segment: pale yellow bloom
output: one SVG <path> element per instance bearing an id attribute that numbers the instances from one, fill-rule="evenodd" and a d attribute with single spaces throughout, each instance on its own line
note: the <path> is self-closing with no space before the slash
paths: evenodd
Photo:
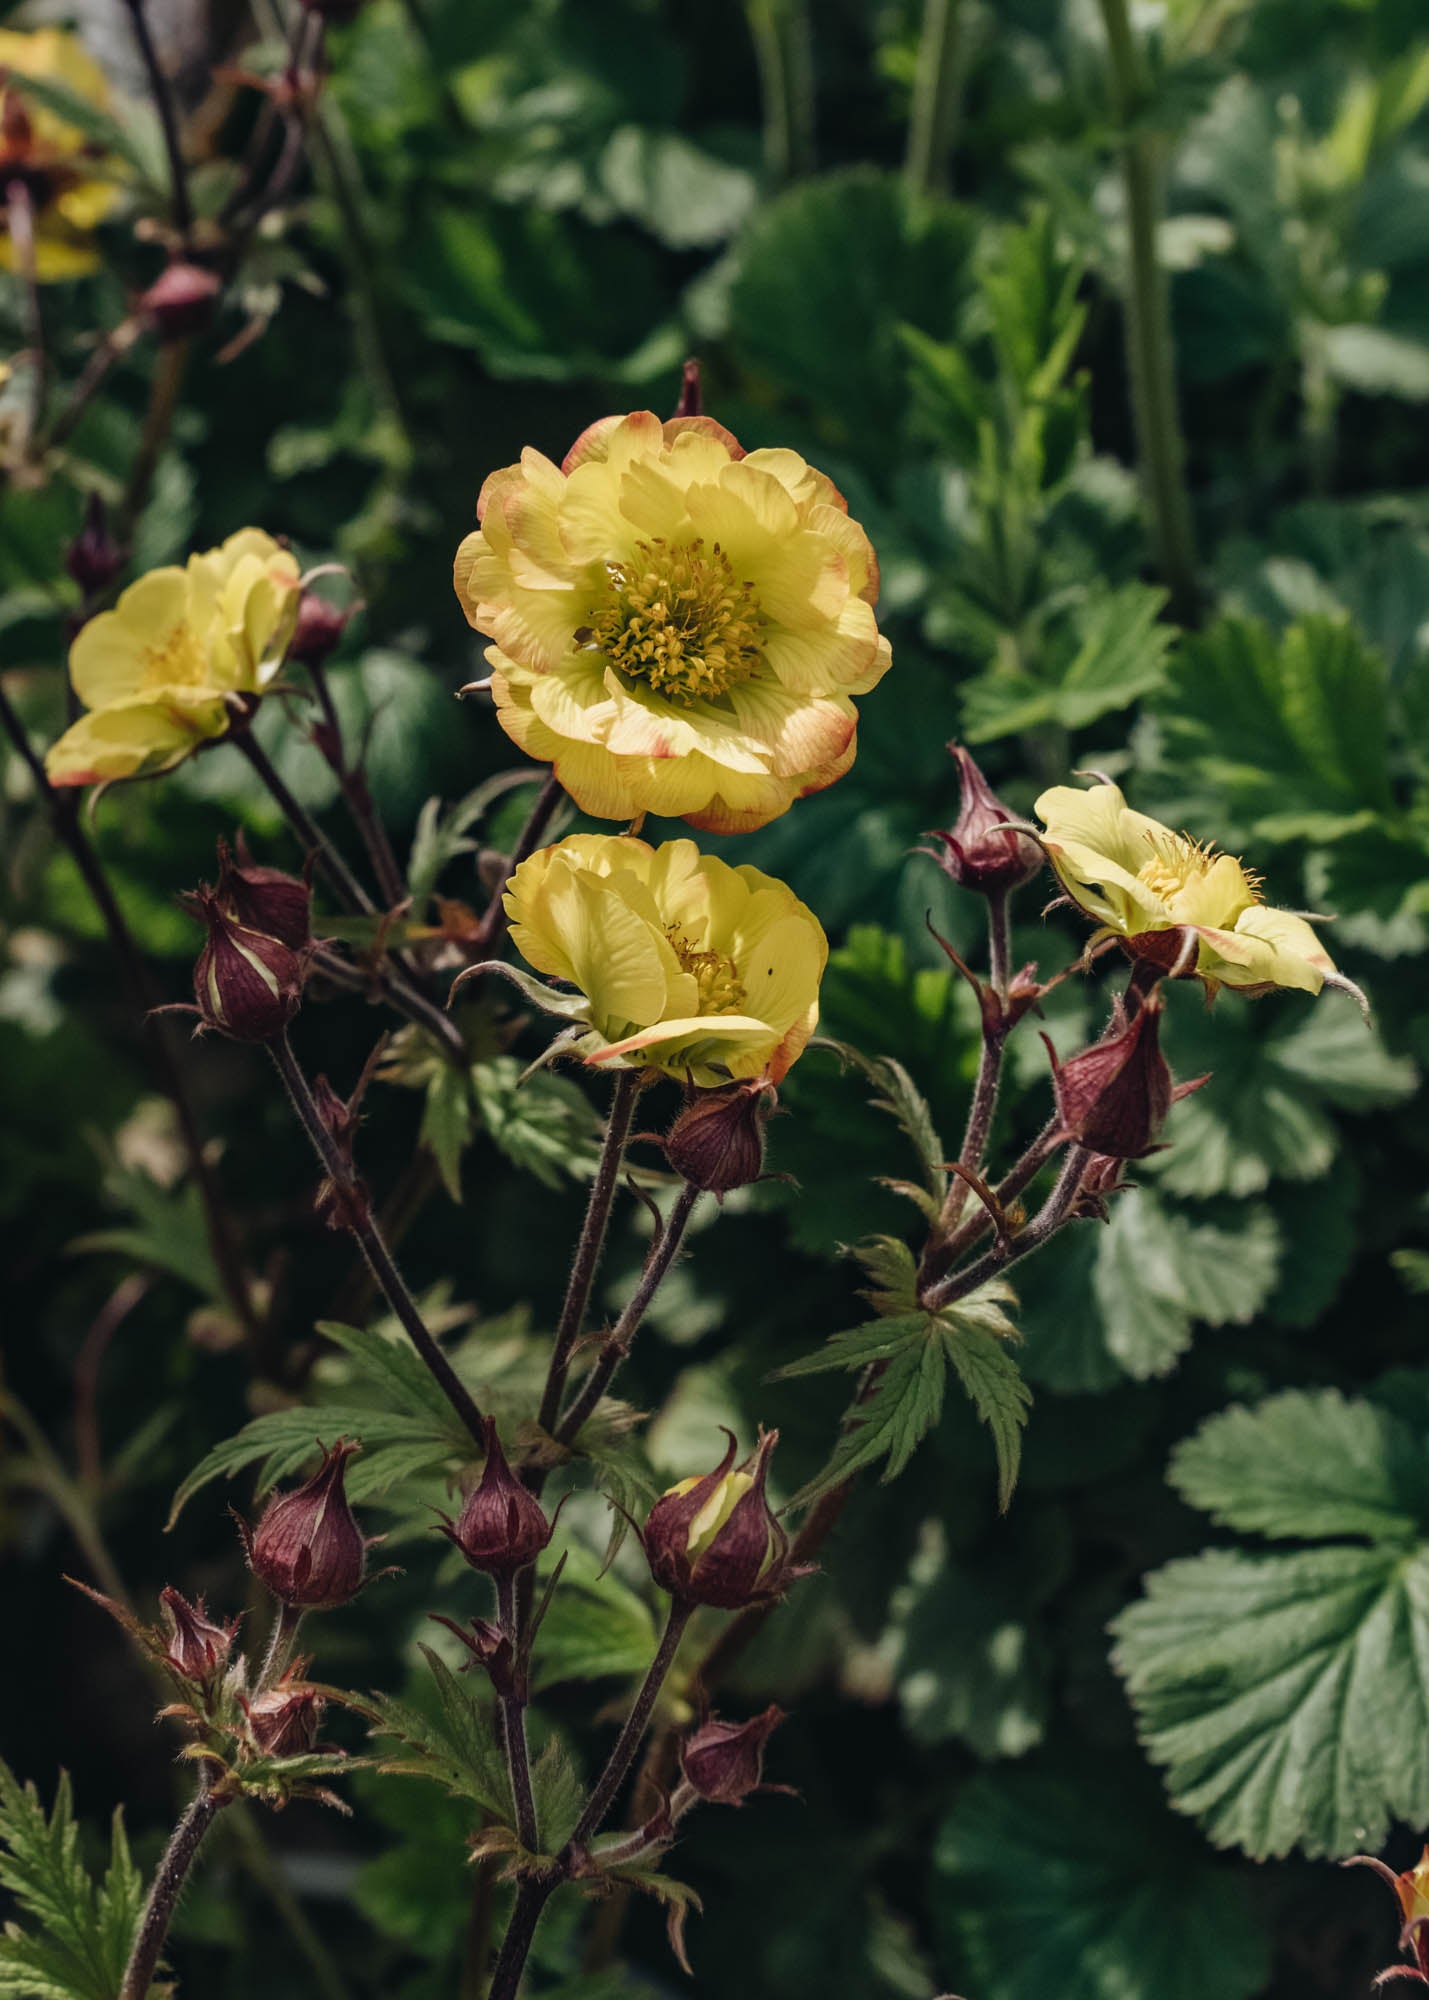
<path id="1" fill-rule="evenodd" d="M 57 85 L 101 111 L 111 109 L 109 86 L 102 70 L 74 35 L 52 27 L 23 31 L 0 29 L 0 189 L 16 180 L 27 190 L 33 215 L 35 275 L 42 283 L 85 275 L 97 267 L 99 259 L 92 232 L 119 199 L 110 163 L 98 157 L 83 131 L 24 89 L 26 77 Z M 10 235 L 7 204 L 0 200 L 0 269 L 17 270 L 19 260 Z"/>
<path id="2" fill-rule="evenodd" d="M 1075 903 L 1101 923 L 1102 933 L 1127 939 L 1135 953 L 1170 967 L 1182 950 L 1180 932 L 1193 931 L 1198 940 L 1194 970 L 1212 988 L 1221 983 L 1253 993 L 1284 986 L 1317 993 L 1336 969 L 1308 921 L 1299 915 L 1264 905 L 1258 879 L 1229 854 L 1220 854 L 1128 807 L 1118 786 L 1103 782 L 1086 789 L 1055 787 L 1043 793 L 1034 807 L 1046 828 L 1042 843 L 1061 883 Z"/>
<path id="3" fill-rule="evenodd" d="M 70 676 L 76 692 L 89 710 L 51 748 L 45 763 L 51 782 L 64 787 L 137 776 L 171 768 L 205 740 L 223 735 L 231 719 L 229 696 L 260 694 L 278 672 L 297 618 L 300 573 L 295 558 L 262 530 L 244 529 L 185 565 L 154 569 L 123 591 L 114 609 L 87 622 L 70 651 Z"/>
<path id="4" fill-rule="evenodd" d="M 789 449 L 743 451 L 731 434 L 706 417 L 661 421 L 649 411 L 605 419 L 583 434 L 559 468 L 533 449 L 486 480 L 478 505 L 479 527 L 457 551 L 454 582 L 469 623 L 495 642 L 486 654 L 500 725 L 530 756 L 554 763 L 557 776 L 584 812 L 625 821 L 650 811 L 720 832 L 753 830 L 844 774 L 855 755 L 857 717 L 852 698 L 876 686 L 892 657 L 874 619 L 879 573 L 870 543 L 832 483 Z"/>
<path id="5" fill-rule="evenodd" d="M 732 867 L 681 839 L 655 847 L 628 836 L 574 835 L 533 855 L 515 871 L 505 897 L 514 943 L 535 971 L 570 983 L 585 997 L 587 1030 L 577 1045 L 588 1061 L 633 1068 L 656 1067 L 701 1086 L 766 1075 L 777 1084 L 800 1053 L 818 1021 L 818 988 L 827 957 L 827 939 L 812 912 L 782 883 L 747 865 Z"/>

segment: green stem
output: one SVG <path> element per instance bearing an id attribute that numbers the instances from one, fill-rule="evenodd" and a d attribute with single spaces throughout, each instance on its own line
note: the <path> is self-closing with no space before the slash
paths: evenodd
<path id="1" fill-rule="evenodd" d="M 964 0 L 926 0 L 917 60 L 904 172 L 909 189 L 926 194 L 945 192 L 948 186 L 967 64 L 969 38 L 964 17 Z"/>
<path id="2" fill-rule="evenodd" d="M 811 26 L 806 0 L 747 0 L 746 9 L 755 51 L 763 101 L 765 162 L 772 180 L 780 184 L 811 172 L 814 164 L 814 104 Z"/>
<path id="3" fill-rule="evenodd" d="M 1135 126 L 1148 92 L 1140 52 L 1132 31 L 1127 0 L 1099 0 L 1108 41 L 1113 105 L 1120 127 L 1128 239 L 1125 303 L 1127 351 L 1142 484 L 1159 567 L 1170 593 L 1172 613 L 1182 624 L 1195 624 L 1198 614 L 1197 558 L 1191 507 L 1185 476 L 1185 446 L 1178 412 L 1168 278 L 1158 259 L 1157 237 L 1163 203 L 1163 142 L 1158 134 Z"/>

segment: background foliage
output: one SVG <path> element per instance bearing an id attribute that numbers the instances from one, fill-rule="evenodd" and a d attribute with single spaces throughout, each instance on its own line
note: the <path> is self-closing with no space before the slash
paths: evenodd
<path id="1" fill-rule="evenodd" d="M 945 1135 L 958 1130 L 977 1053 L 976 1021 L 923 920 L 971 949 L 978 923 L 914 847 L 957 806 L 946 738 L 967 739 L 1016 809 L 1077 767 L 1114 775 L 1141 808 L 1248 853 L 1279 904 L 1339 912 L 1330 945 L 1375 1004 L 1370 1034 L 1342 998 L 1172 1003 L 1167 1043 L 1180 1075 L 1215 1070 L 1104 1229 L 1085 1223 L 1018 1282 L 1033 1405 L 1019 1490 L 1002 1518 L 990 1439 L 958 1397 L 896 1484 L 861 1489 L 815 1580 L 742 1664 L 729 1707 L 790 1706 L 771 1772 L 803 1793 L 696 1820 L 679 1865 L 703 1895 L 690 1982 L 673 1972 L 654 1904 L 629 1912 L 619 1963 L 577 1979 L 571 1913 L 537 1947 L 550 1991 L 1088 2000 L 1345 2000 L 1391 1955 L 1383 1891 L 1323 1862 L 1388 1839 L 1401 1866 L 1429 1824 L 1429 1472 L 1423 1332 L 1429 917 L 1429 44 L 1413 0 L 1169 0 L 1153 24 L 1147 128 L 1167 137 L 1173 317 L 1206 599 L 1194 632 L 1169 622 L 1138 512 L 1118 288 L 1127 246 L 1101 26 L 1083 0 L 955 0 L 949 157 L 903 169 L 922 17 L 912 4 L 820 4 L 805 95 L 793 0 L 727 6 L 374 0 L 332 39 L 331 144 L 247 286 L 269 329 L 231 362 L 200 344 L 135 552 L 147 566 L 255 521 L 355 570 L 366 605 L 334 675 L 352 725 L 370 728 L 372 789 L 419 886 L 481 902 L 479 849 L 511 838 L 529 793 L 435 814 L 512 760 L 489 715 L 450 702 L 478 659 L 448 580 L 482 477 L 531 442 L 554 456 L 606 409 L 671 406 L 683 355 L 704 357 L 708 407 L 748 444 L 791 443 L 835 477 L 879 547 L 896 668 L 862 707 L 861 756 L 845 781 L 738 846 L 809 900 L 833 934 L 825 1031 L 906 1065 Z M 277 1304 L 266 1349 L 246 1349 L 226 1315 L 138 1025 L 83 890 L 11 764 L 0 808 L 0 1212 L 5 1232 L 6 1757 L 51 1800 L 62 1761 L 91 1829 L 122 1799 L 144 1864 L 171 1816 L 174 1775 L 139 1668 L 59 1571 L 97 1567 L 91 1520 L 142 1603 L 167 1579 L 236 1609 L 245 1585 L 223 1508 L 304 1462 L 314 1416 L 369 1437 L 352 1484 L 407 1570 L 325 1624 L 325 1678 L 413 1689 L 438 1556 L 421 1503 L 442 1495 L 443 1423 L 383 1383 L 349 1250 L 310 1215 L 310 1166 L 255 1052 L 207 1044 L 192 1066 L 223 1177 Z M 714 1422 L 779 1424 L 786 1493 L 820 1468 L 843 1401 L 837 1376 L 771 1376 L 862 1316 L 844 1243 L 909 1224 L 879 1176 L 914 1172 L 912 1150 L 856 1079 L 816 1052 L 789 1079 L 772 1164 L 799 1179 L 734 1197 L 662 1296 L 626 1393 L 659 1415 L 626 1479 L 685 1474 Z M 275 1863 L 235 1824 L 184 1909 L 174 1949 L 186 1992 L 451 1996 L 470 1924 L 469 1801 L 366 1772 L 350 1823 L 299 1804 L 274 1827 Z M 406 1265 L 519 1401 L 575 1235 L 594 1122 L 582 1083 L 513 1090 L 522 1058 L 494 1036 L 472 1080 L 374 1088 L 363 1158 L 378 1191 L 407 1205 Z M 73 437 L 58 478 L 0 498 L 0 649 L 32 728 L 62 726 L 63 547 L 90 485 L 114 489 L 135 446 L 151 360 L 137 351 Z M 290 851 L 246 766 L 225 750 L 102 801 L 95 836 L 169 998 L 182 994 L 194 935 L 174 903 L 235 823 L 273 860 Z M 593 1501 L 541 1646 L 547 1711 L 581 1762 L 600 1741 L 581 1719 L 644 1665 L 654 1629 L 637 1562 L 597 1574 L 608 1520 Z M 114 264 L 56 314 L 61 365 L 150 269 L 118 229 Z M 299 1040 L 336 1082 L 356 1077 L 371 1019 L 349 1001 L 308 1011 Z M 1045 1057 L 1031 1037 L 1019 1049 L 1000 1129 L 1027 1138 L 1045 1117 Z M 1023 897 L 1013 959 L 1060 965 L 1077 938 Z M 1099 1021 L 1082 983 L 1049 1002 L 1047 1030 L 1064 1051 Z M 275 755 L 307 804 L 332 802 L 318 758 L 274 734 Z M 607 1300 L 634 1282 L 643 1224 L 633 1204 L 615 1237 Z M 120 1836 L 95 1936 L 135 1892 Z M 208 1479 L 163 1535 L 173 1494 L 200 1463 Z M 4 289 L 4 337 L 20 344 L 19 295 Z"/>

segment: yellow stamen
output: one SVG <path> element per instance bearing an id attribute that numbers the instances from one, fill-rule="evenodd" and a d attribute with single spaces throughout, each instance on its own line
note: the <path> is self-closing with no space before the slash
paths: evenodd
<path id="1" fill-rule="evenodd" d="M 594 644 L 621 675 L 647 682 L 654 692 L 682 706 L 721 697 L 730 687 L 751 677 L 758 666 L 762 618 L 753 585 L 735 580 L 731 562 L 716 542 L 707 554 L 702 538 L 679 546 L 657 539 L 637 544 L 638 564 L 606 564 L 610 601 L 576 636 L 579 643 Z"/>
<path id="2" fill-rule="evenodd" d="M 1145 837 L 1152 850 L 1152 855 L 1137 872 L 1137 878 L 1165 902 L 1172 903 L 1192 882 L 1204 879 L 1219 858 L 1213 843 L 1196 841 L 1187 833 L 1168 833 L 1158 836 L 1148 833 Z M 1262 901 L 1263 878 L 1238 863 L 1251 902 Z"/>
<path id="3" fill-rule="evenodd" d="M 713 1015 L 740 1013 L 746 1008 L 747 994 L 733 959 L 723 954 L 697 949 L 676 923 L 665 927 L 665 934 L 675 952 L 682 970 L 694 976 L 698 989 L 700 1013 Z"/>
<path id="4" fill-rule="evenodd" d="M 207 653 L 200 637 L 186 621 L 175 626 L 157 643 L 143 647 L 141 687 L 146 691 L 170 687 L 204 685 L 208 678 Z"/>

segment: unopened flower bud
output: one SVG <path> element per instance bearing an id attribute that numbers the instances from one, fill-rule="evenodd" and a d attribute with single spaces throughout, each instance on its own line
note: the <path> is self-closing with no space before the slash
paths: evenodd
<path id="1" fill-rule="evenodd" d="M 237 1620 L 225 1626 L 215 1623 L 207 1617 L 203 1597 L 192 1605 L 174 1587 L 168 1586 L 160 1593 L 160 1605 L 169 1640 L 165 1659 L 176 1672 L 188 1679 L 203 1682 L 211 1681 L 226 1664 L 237 1629 Z"/>
<path id="2" fill-rule="evenodd" d="M 273 1687 L 244 1705 L 252 1741 L 262 1755 L 274 1757 L 302 1755 L 314 1749 L 326 1704 L 317 1689 L 301 1680 L 300 1666 L 296 1663 Z"/>
<path id="3" fill-rule="evenodd" d="M 225 840 L 218 840 L 220 872 L 214 893 L 226 912 L 247 929 L 259 931 L 298 952 L 311 941 L 311 889 L 306 880 L 252 860 L 242 831 L 237 836 L 237 861 Z"/>
<path id="4" fill-rule="evenodd" d="M 96 596 L 107 588 L 124 565 L 125 553 L 109 531 L 103 499 L 92 490 L 87 500 L 84 523 L 80 531 L 69 544 L 64 559 L 67 572 L 87 598 Z"/>
<path id="5" fill-rule="evenodd" d="M 678 1757 L 683 1778 L 703 1800 L 735 1805 L 763 1787 L 763 1759 L 765 1746 L 774 1729 L 784 1720 L 784 1713 L 775 1705 L 743 1725 L 710 1718 L 683 1740 Z"/>
<path id="6" fill-rule="evenodd" d="M 1119 1160 L 1141 1158 L 1152 1150 L 1172 1103 L 1207 1082 L 1207 1075 L 1177 1087 L 1159 1048 L 1159 1021 L 1164 1003 L 1153 991 L 1129 1020 L 1121 1001 L 1117 1002 L 1111 1027 L 1099 1042 L 1060 1066 L 1053 1054 L 1055 1099 L 1062 1132 L 1097 1153 Z"/>
<path id="7" fill-rule="evenodd" d="M 249 1540 L 247 1554 L 252 1571 L 282 1604 L 304 1610 L 337 1608 L 353 1599 L 365 1579 L 368 1546 L 345 1495 L 345 1464 L 361 1447 L 340 1437 L 330 1450 L 322 1446 L 323 1466 L 305 1485 L 272 1501 Z"/>
<path id="8" fill-rule="evenodd" d="M 222 287 L 220 278 L 215 272 L 192 262 L 180 259 L 172 262 L 155 282 L 139 297 L 139 308 L 148 318 L 161 341 L 184 340 L 206 331 L 214 317 Z"/>
<path id="9" fill-rule="evenodd" d="M 533 1562 L 550 1541 L 554 1529 L 537 1499 L 513 1476 L 499 1440 L 494 1418 L 485 1419 L 486 1457 L 481 1479 L 467 1499 L 455 1526 L 448 1522 L 442 1528 L 473 1568 L 498 1576 L 511 1575 Z"/>
<path id="10" fill-rule="evenodd" d="M 321 666 L 338 645 L 352 616 L 352 607 L 344 608 L 335 605 L 311 589 L 304 589 L 301 595 L 296 626 L 288 647 L 287 658 L 311 666 Z"/>
<path id="11" fill-rule="evenodd" d="M 201 887 L 192 900 L 197 913 L 208 928 L 208 937 L 195 965 L 194 986 L 196 1004 L 203 1026 L 242 1041 L 267 1042 L 281 1034 L 297 1011 L 301 1001 L 305 969 L 304 956 L 278 938 L 245 925 L 225 910 L 214 891 Z"/>
<path id="12" fill-rule="evenodd" d="M 766 1500 L 767 1465 L 779 1433 L 762 1433 L 755 1454 L 738 1469 L 732 1469 L 737 1447 L 732 1433 L 723 1462 L 711 1473 L 679 1482 L 654 1502 L 641 1537 L 654 1580 L 679 1601 L 733 1609 L 777 1597 L 793 1576 L 788 1563 L 788 1538 Z"/>
<path id="13" fill-rule="evenodd" d="M 720 1196 L 759 1180 L 764 1165 L 764 1127 L 777 1104 L 777 1093 L 766 1080 L 758 1079 L 698 1093 L 675 1120 L 663 1144 L 670 1167 L 692 1185 Z"/>
<path id="14" fill-rule="evenodd" d="M 1015 817 L 993 792 L 968 750 L 952 743 L 948 748 L 959 768 L 962 803 L 953 828 L 928 835 L 942 844 L 943 852 L 935 856 L 943 870 L 959 885 L 984 894 L 1004 894 L 1031 880 L 1045 863 L 1038 841 L 1006 824 Z"/>

